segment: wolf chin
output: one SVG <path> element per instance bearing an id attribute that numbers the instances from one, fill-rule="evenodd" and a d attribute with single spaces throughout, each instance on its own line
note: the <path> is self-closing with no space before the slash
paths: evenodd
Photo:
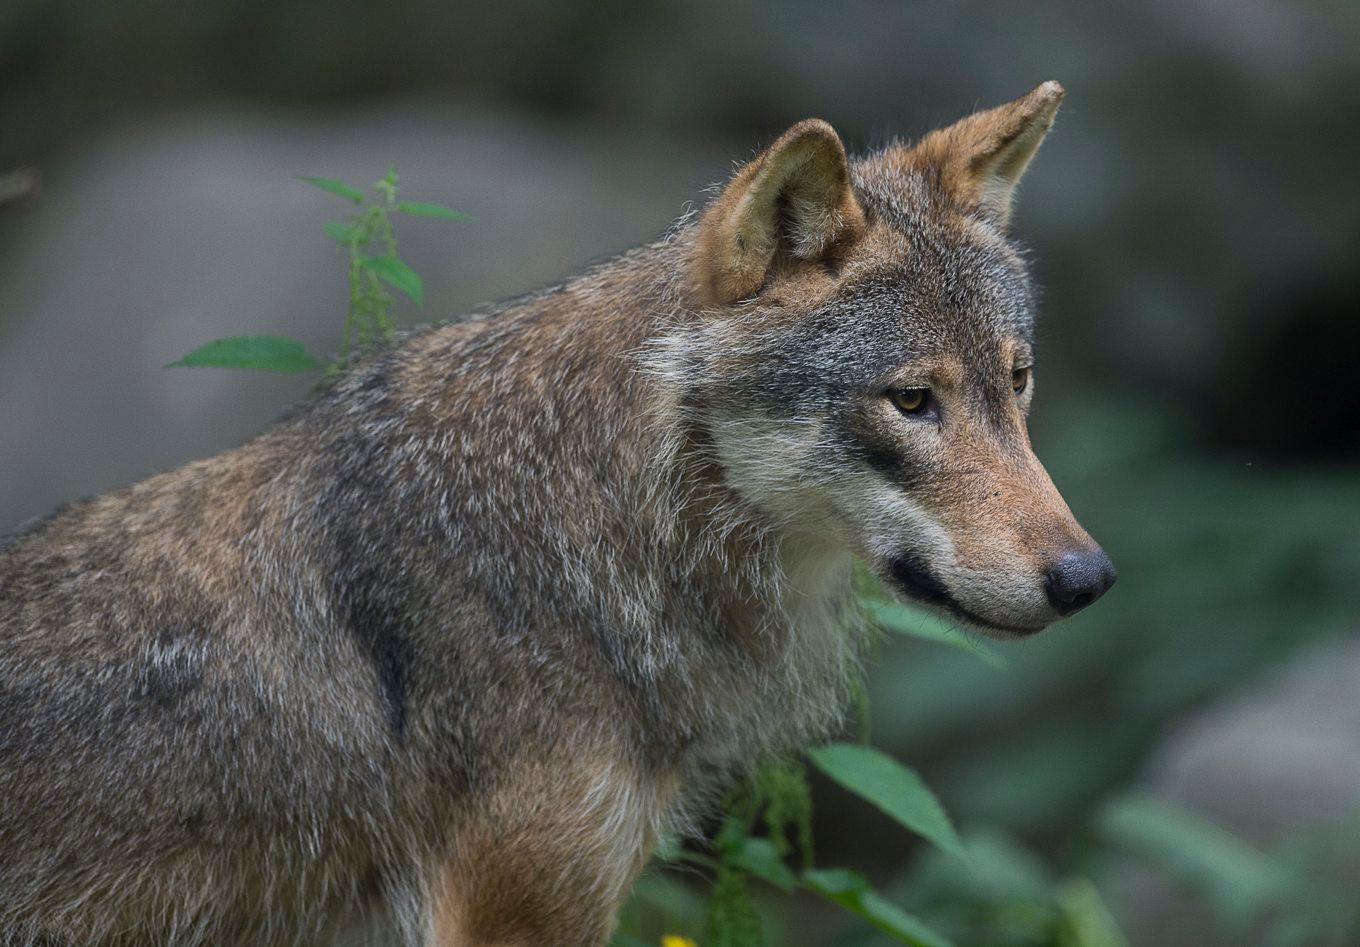
<path id="1" fill-rule="evenodd" d="M 1063 90 L 1048 82 L 1021 99 L 852 161 L 829 124 L 802 121 L 736 174 L 706 209 L 655 243 L 502 310 L 415 333 L 352 367 L 328 390 L 243 447 L 72 506 L 9 541 L 0 554 L 0 943 L 7 945 L 605 945 L 619 904 L 663 827 L 684 825 L 752 760 L 796 748 L 835 728 L 865 640 L 850 586 L 857 560 L 894 590 L 1002 637 L 1029 634 L 1095 600 L 1115 579 L 1109 561 L 1075 521 L 1030 449 L 1024 425 L 1034 390 L 1033 297 L 1022 258 L 1007 235 L 1012 191 L 1055 116 Z"/>

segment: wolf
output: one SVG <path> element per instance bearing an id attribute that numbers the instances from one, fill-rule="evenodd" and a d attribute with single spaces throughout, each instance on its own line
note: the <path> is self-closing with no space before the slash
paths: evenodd
<path id="1" fill-rule="evenodd" d="M 795 749 L 836 727 L 866 639 L 851 583 L 857 562 L 897 593 L 999 637 L 1024 637 L 1096 600 L 1115 581 L 1114 567 L 1073 516 L 1030 448 L 1025 425 L 1035 391 L 1034 290 L 1008 228 L 1014 188 L 1052 123 L 1064 90 L 1050 81 L 1020 99 L 852 160 L 830 124 L 802 120 L 736 173 L 702 213 L 682 220 L 659 241 L 497 311 L 414 332 L 349 368 L 334 384 L 245 446 L 69 507 L 10 541 L 0 554 L 0 941 L 7 945 L 299 945 L 380 942 L 422 947 L 606 944 L 618 907 L 661 831 L 689 824 L 754 758 Z"/>

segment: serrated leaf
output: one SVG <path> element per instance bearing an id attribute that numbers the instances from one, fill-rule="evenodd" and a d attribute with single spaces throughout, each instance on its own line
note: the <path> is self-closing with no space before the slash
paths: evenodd
<path id="1" fill-rule="evenodd" d="M 399 201 L 396 206 L 397 211 L 411 215 L 458 221 L 470 221 L 474 219 L 469 215 L 431 202 L 411 201 Z"/>
<path id="2" fill-rule="evenodd" d="M 787 893 L 797 886 L 797 878 L 787 865 L 774 844 L 767 839 L 747 837 L 736 849 L 731 856 L 734 864 Z"/>
<path id="3" fill-rule="evenodd" d="M 910 607 L 897 602 L 886 600 L 872 600 L 865 603 L 870 616 L 880 627 L 893 633 L 943 644 L 963 650 L 977 657 L 985 663 L 998 669 L 1008 668 L 1007 660 L 991 648 L 972 640 L 957 626 L 927 611 Z"/>
<path id="4" fill-rule="evenodd" d="M 1147 795 L 1134 794 L 1114 800 L 1105 806 L 1097 817 L 1097 830 L 1108 841 L 1131 850 L 1160 865 L 1172 877 L 1205 892 L 1221 916 L 1230 923 L 1244 924 L 1280 901 L 1291 884 L 1287 869 L 1242 839 L 1188 810 Z"/>
<path id="5" fill-rule="evenodd" d="M 867 800 L 901 824 L 924 837 L 946 852 L 967 860 L 964 848 L 950 820 L 935 796 L 914 771 L 873 747 L 843 743 L 834 743 L 809 751 L 809 758 L 823 773 L 843 787 Z"/>
<path id="6" fill-rule="evenodd" d="M 880 931 L 903 943 L 919 947 L 953 947 L 951 941 L 934 931 L 923 922 L 875 892 L 861 874 L 848 869 L 812 869 L 804 872 L 802 881 L 806 887 L 863 919 Z"/>
<path id="7" fill-rule="evenodd" d="M 333 220 L 326 222 L 323 229 L 326 235 L 335 242 L 343 246 L 351 246 L 362 234 L 359 228 L 344 223 L 340 221 Z"/>
<path id="8" fill-rule="evenodd" d="M 423 307 L 423 283 L 421 278 L 408 264 L 391 254 L 365 258 L 363 265 L 385 282 L 409 297 L 419 306 Z"/>
<path id="9" fill-rule="evenodd" d="M 312 176 L 302 176 L 299 180 L 326 191 L 348 199 L 357 204 L 362 203 L 364 196 L 362 191 L 341 181 L 329 178 Z"/>
<path id="10" fill-rule="evenodd" d="M 229 337 L 215 340 L 197 348 L 176 362 L 171 363 L 165 367 L 206 367 L 255 370 L 285 373 L 297 373 L 316 370 L 323 367 L 323 362 L 307 353 L 302 343 L 287 337 L 260 335 Z"/>

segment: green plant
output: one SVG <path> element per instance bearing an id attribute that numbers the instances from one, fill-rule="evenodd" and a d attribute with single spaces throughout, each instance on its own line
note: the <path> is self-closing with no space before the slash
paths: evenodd
<path id="1" fill-rule="evenodd" d="M 324 370 L 332 374 L 352 355 L 390 341 L 397 325 L 391 288 L 406 296 L 419 307 L 423 307 L 424 295 L 422 278 L 398 254 L 392 214 L 402 214 L 456 221 L 472 219 L 466 215 L 434 203 L 397 200 L 397 173 L 391 169 L 371 187 L 370 195 L 339 180 L 321 177 L 304 177 L 299 180 L 354 203 L 356 210 L 342 220 L 327 221 L 324 233 L 348 252 L 348 303 L 338 355 L 326 360 L 308 353 L 301 341 L 280 335 L 244 335 L 218 339 L 200 346 L 167 367 L 210 367 L 296 373 Z"/>

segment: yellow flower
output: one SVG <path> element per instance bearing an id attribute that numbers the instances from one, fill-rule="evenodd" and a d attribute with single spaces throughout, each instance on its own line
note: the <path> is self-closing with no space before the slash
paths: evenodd
<path id="1" fill-rule="evenodd" d="M 661 947 L 697 947 L 696 942 L 689 938 L 676 935 L 667 935 L 663 937 Z"/>

